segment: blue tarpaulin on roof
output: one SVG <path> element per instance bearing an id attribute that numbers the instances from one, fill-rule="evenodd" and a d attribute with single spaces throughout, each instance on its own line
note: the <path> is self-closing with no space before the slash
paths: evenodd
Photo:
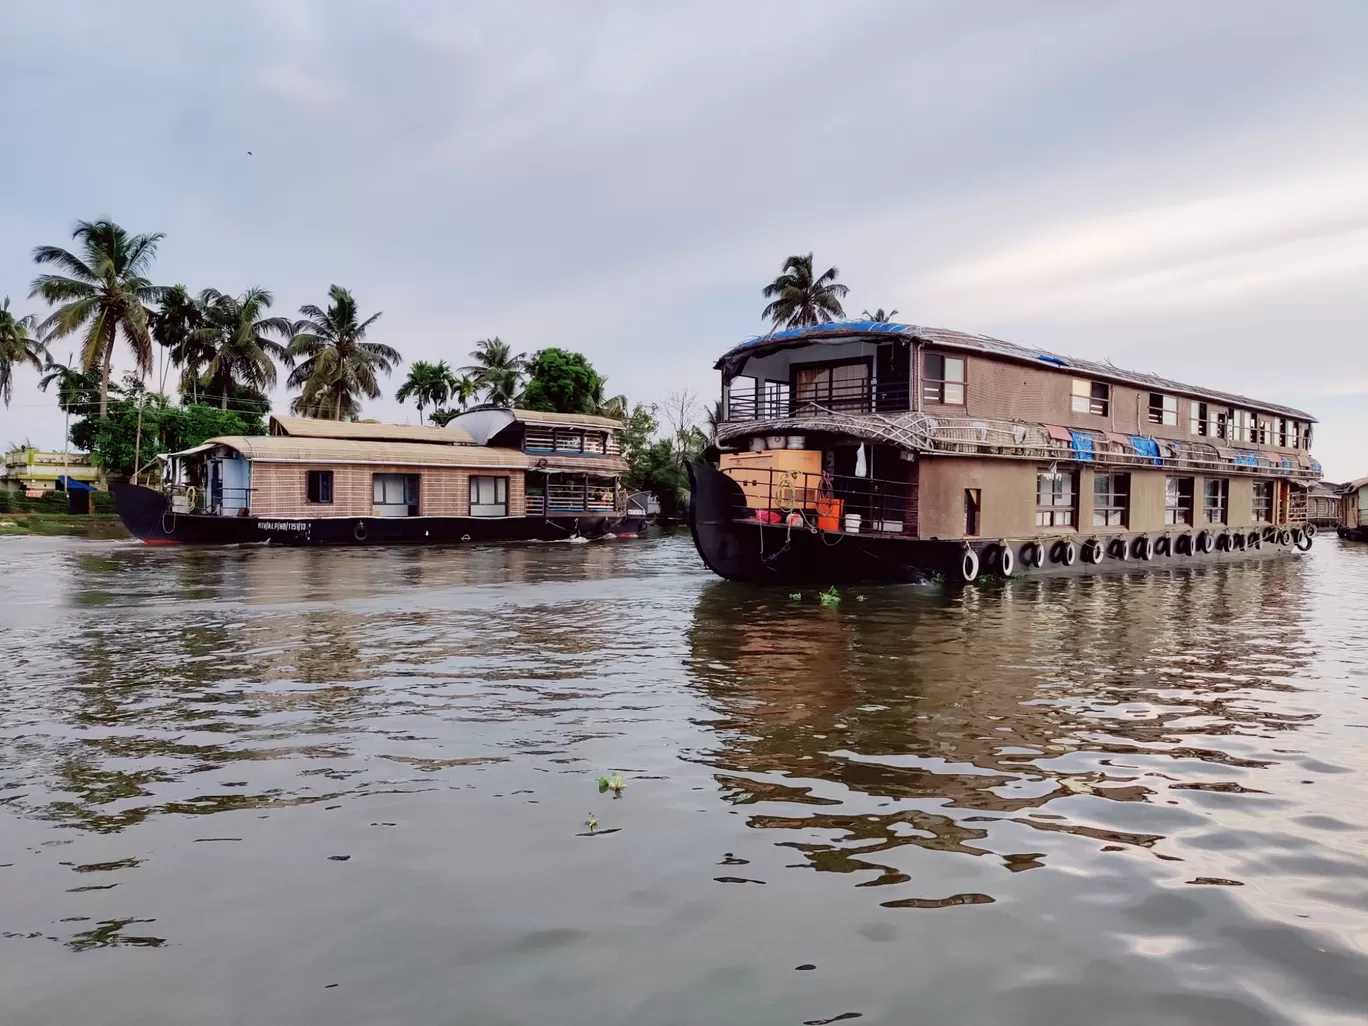
<path id="1" fill-rule="evenodd" d="M 1161 464 L 1159 444 L 1153 439 L 1143 436 L 1130 436 L 1130 445 L 1138 455 L 1152 459 L 1155 465 Z"/>
<path id="2" fill-rule="evenodd" d="M 59 488 L 63 488 L 68 491 L 93 491 L 94 487 L 92 484 L 74 479 L 68 476 L 63 475 L 57 477 L 56 481 Z"/>
<path id="3" fill-rule="evenodd" d="M 1094 461 L 1094 439 L 1092 433 L 1070 430 L 1072 445 L 1076 458 L 1081 461 Z"/>
<path id="4" fill-rule="evenodd" d="M 1259 464 L 1258 455 L 1253 452 L 1237 450 L 1232 462 L 1238 465 L 1244 465 L 1257 467 Z"/>

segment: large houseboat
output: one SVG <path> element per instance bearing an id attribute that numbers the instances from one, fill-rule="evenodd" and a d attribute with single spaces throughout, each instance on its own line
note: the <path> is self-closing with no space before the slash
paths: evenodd
<path id="1" fill-rule="evenodd" d="M 619 479 L 627 468 L 620 449 L 621 422 L 610 418 L 501 408 L 479 408 L 457 416 L 446 427 L 393 425 L 272 416 L 267 436 L 215 438 L 165 458 L 160 490 L 128 484 L 116 490 L 116 508 L 131 533 L 150 543 L 234 543 L 343 544 L 432 543 L 493 540 L 558 540 L 635 529 Z"/>
<path id="2" fill-rule="evenodd" d="M 1181 565 L 1308 549 L 1315 529 L 1307 517 L 1308 486 L 1320 479 L 1320 465 L 1309 455 L 1314 417 L 1300 410 L 965 333 L 885 322 L 847 322 L 781 331 L 743 341 L 721 357 L 722 417 L 716 433 L 720 466 L 692 464 L 691 529 L 703 561 L 722 578 L 822 585 L 840 581 L 974 580 L 978 576 L 1093 571 L 1116 563 Z"/>

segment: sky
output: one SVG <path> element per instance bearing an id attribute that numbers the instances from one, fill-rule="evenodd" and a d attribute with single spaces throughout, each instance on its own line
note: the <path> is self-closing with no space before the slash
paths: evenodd
<path id="1" fill-rule="evenodd" d="M 74 220 L 110 217 L 131 231 L 165 231 L 153 280 L 232 292 L 263 285 L 283 315 L 324 300 L 333 282 L 352 289 L 364 313 L 384 311 L 372 335 L 414 359 L 464 364 L 476 340 L 496 334 L 523 352 L 554 345 L 583 352 L 616 391 L 649 403 L 687 387 L 711 401 L 719 387 L 713 361 L 736 341 L 763 330 L 761 290 L 791 253 L 810 252 L 851 288 L 846 310 L 897 308 L 899 321 L 977 332 L 1306 409 L 1320 419 L 1313 451 L 1333 481 L 1368 475 L 1368 60 L 1368 5 L 1359 0 L 1045 0 L 655 3 L 266 0 L 225 4 L 52 0 L 6 6 L 0 81 L 0 290 L 20 312 L 46 312 L 29 294 L 34 245 L 67 243 Z M 0 441 L 61 446 L 63 416 L 25 370 L 0 418 Z M 416 423 L 416 410 L 393 401 L 402 368 L 364 415 Z"/>

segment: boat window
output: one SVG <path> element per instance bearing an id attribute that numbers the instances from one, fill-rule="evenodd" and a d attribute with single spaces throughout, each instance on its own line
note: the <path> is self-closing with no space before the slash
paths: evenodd
<path id="1" fill-rule="evenodd" d="M 1245 443 L 1253 441 L 1253 433 L 1251 423 L 1252 414 L 1244 410 L 1233 410 L 1232 415 L 1232 425 L 1229 440 Z"/>
<path id="2" fill-rule="evenodd" d="M 1253 482 L 1252 515 L 1253 520 L 1257 522 L 1272 522 L 1273 488 L 1272 482 Z"/>
<path id="3" fill-rule="evenodd" d="M 870 402 L 870 367 L 868 361 L 863 360 L 815 365 L 798 365 L 793 368 L 793 392 L 795 409 L 809 403 L 832 409 L 868 411 Z"/>
<path id="4" fill-rule="evenodd" d="M 1190 525 L 1193 521 L 1194 478 L 1167 477 L 1165 483 L 1165 523 L 1169 525 Z"/>
<path id="5" fill-rule="evenodd" d="M 1300 423 L 1294 420 L 1290 422 L 1291 447 L 1295 448 L 1299 448 L 1300 438 Z"/>
<path id="6" fill-rule="evenodd" d="M 417 516 L 419 511 L 419 476 L 399 474 L 373 474 L 373 503 L 375 515 L 383 516 Z"/>
<path id="7" fill-rule="evenodd" d="M 1094 499 L 1093 526 L 1126 527 L 1128 519 L 1129 474 L 1094 474 Z"/>
<path id="8" fill-rule="evenodd" d="M 475 517 L 502 517 L 508 515 L 508 505 L 507 492 L 509 479 L 505 477 L 483 476 L 471 476 L 470 481 L 470 516 Z"/>
<path id="9" fill-rule="evenodd" d="M 1178 422 L 1178 397 L 1164 395 L 1159 393 L 1149 393 L 1149 423 L 1166 426 L 1176 426 Z"/>
<path id="10" fill-rule="evenodd" d="M 1302 426 L 1302 435 L 1303 443 L 1302 448 L 1307 450 L 1311 449 L 1312 429 L 1309 423 Z"/>
<path id="11" fill-rule="evenodd" d="M 1288 446 L 1288 420 L 1285 418 L 1279 418 L 1277 422 L 1277 445 L 1283 447 Z"/>
<path id="12" fill-rule="evenodd" d="M 1041 527 L 1072 527 L 1075 522 L 1075 474 L 1068 472 L 1043 470 L 1037 472 L 1037 495 L 1036 526 Z"/>
<path id="13" fill-rule="evenodd" d="M 969 537 L 977 537 L 980 532 L 981 504 L 981 489 L 966 489 L 964 493 L 965 525 L 965 535 Z"/>
<path id="14" fill-rule="evenodd" d="M 935 353 L 926 353 L 924 357 L 923 394 L 924 401 L 949 405 L 966 405 L 966 364 L 963 358 L 949 357 Z"/>
<path id="15" fill-rule="evenodd" d="M 1226 523 L 1226 513 L 1228 501 L 1228 481 L 1224 479 L 1207 479 L 1204 484 L 1203 520 L 1205 523 L 1220 524 Z"/>
<path id="16" fill-rule="evenodd" d="M 1108 416 L 1110 409 L 1110 386 L 1101 382 L 1095 382 L 1082 379 L 1073 379 L 1071 405 L 1073 412 L 1102 416 Z"/>
<path id="17" fill-rule="evenodd" d="M 1210 434 L 1210 426 L 1208 416 L 1208 406 L 1203 402 L 1191 402 L 1190 430 L 1193 435 L 1206 436 Z"/>
<path id="18" fill-rule="evenodd" d="M 329 504 L 333 503 L 333 470 L 313 470 L 307 472 L 307 499 L 308 503 Z"/>
<path id="19" fill-rule="evenodd" d="M 1229 429 L 1230 410 L 1221 410 L 1216 413 L 1215 436 L 1222 439 L 1228 439 Z"/>

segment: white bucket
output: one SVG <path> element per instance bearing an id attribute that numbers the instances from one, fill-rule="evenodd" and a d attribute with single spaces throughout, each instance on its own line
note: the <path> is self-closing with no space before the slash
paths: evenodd
<path id="1" fill-rule="evenodd" d="M 844 530 L 848 533 L 859 533 L 861 528 L 862 516 L 854 513 L 844 515 Z"/>
<path id="2" fill-rule="evenodd" d="M 754 436 L 750 442 L 750 451 L 755 452 L 760 452 L 765 450 L 766 444 L 764 437 L 760 436 Z"/>
<path id="3" fill-rule="evenodd" d="M 781 449 L 785 448 L 785 444 L 786 440 L 785 436 L 777 435 L 767 436 L 768 449 L 773 450 Z"/>
<path id="4" fill-rule="evenodd" d="M 791 435 L 787 436 L 786 447 L 792 450 L 802 450 L 805 446 L 806 440 L 804 435 Z"/>

